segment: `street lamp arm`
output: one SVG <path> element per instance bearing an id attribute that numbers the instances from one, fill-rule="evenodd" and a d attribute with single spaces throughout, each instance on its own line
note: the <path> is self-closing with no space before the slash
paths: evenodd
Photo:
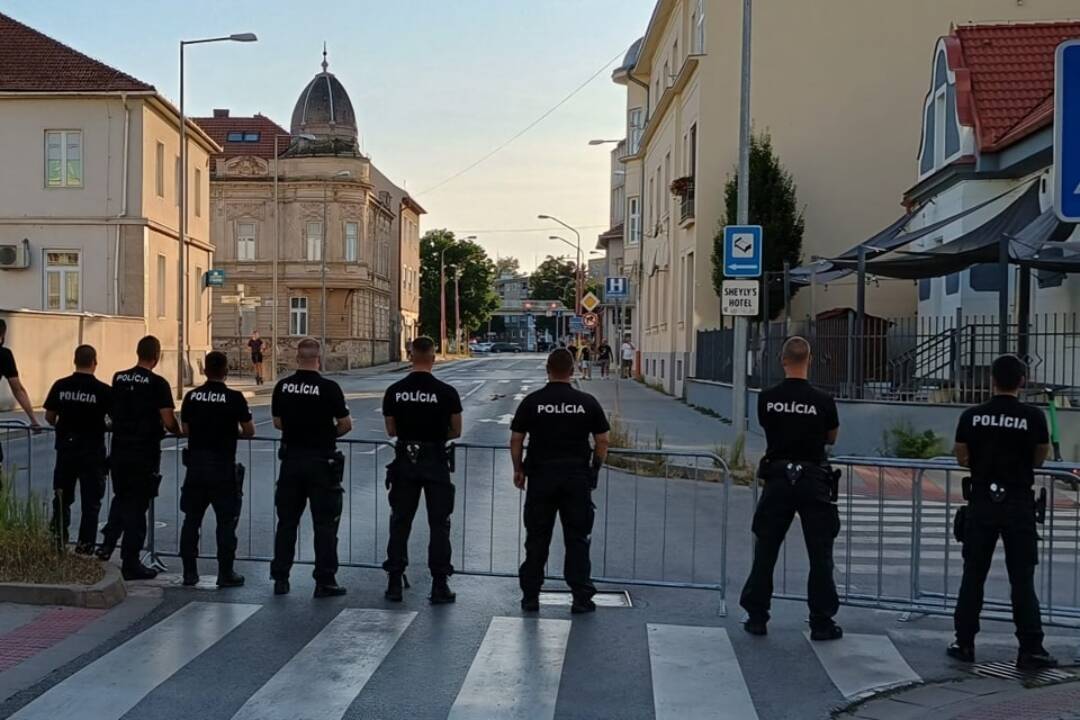
<path id="1" fill-rule="evenodd" d="M 253 33 L 239 33 L 226 36 L 189 40 L 183 40 L 180 42 L 181 46 L 218 42 L 230 41 L 239 42 L 253 42 L 257 41 L 257 36 Z"/>

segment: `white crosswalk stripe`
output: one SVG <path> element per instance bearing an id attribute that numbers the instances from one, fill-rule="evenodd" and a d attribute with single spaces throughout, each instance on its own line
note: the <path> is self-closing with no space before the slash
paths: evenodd
<path id="1" fill-rule="evenodd" d="M 688 718 L 708 717 L 720 720 L 754 720 L 758 717 L 741 669 L 726 631 L 722 628 L 709 628 L 656 624 L 649 624 L 647 628 L 656 720 L 681 720 Z"/>
<path id="2" fill-rule="evenodd" d="M 415 617 L 416 612 L 393 612 L 369 609 L 345 609 L 246 702 L 232 720 L 292 720 L 303 717 L 323 718 L 327 720 L 339 720 Z"/>
<path id="3" fill-rule="evenodd" d="M 448 720 L 549 720 L 554 717 L 555 707 L 571 624 L 568 620 L 496 617 L 492 621 L 450 712 Z"/>
<path id="4" fill-rule="evenodd" d="M 850 701 L 868 694 L 890 688 L 922 682 L 920 678 L 902 657 L 890 638 L 885 635 L 877 635 L 848 633 L 841 641 L 815 642 L 806 639 L 811 643 L 814 652 L 837 689 Z"/>
<path id="5" fill-rule="evenodd" d="M 259 609 L 258 605 L 244 604 L 192 602 L 167 618 L 111 651 L 52 688 L 10 717 L 9 720 L 55 720 L 59 718 L 82 717 L 97 720 L 117 720 L 159 685 L 229 633 Z"/>

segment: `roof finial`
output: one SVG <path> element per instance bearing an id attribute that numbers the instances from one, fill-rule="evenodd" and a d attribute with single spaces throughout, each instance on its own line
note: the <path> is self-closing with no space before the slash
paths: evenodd
<path id="1" fill-rule="evenodd" d="M 325 40 L 324 45 L 322 56 L 323 54 L 323 59 L 321 64 L 324 73 L 327 72 L 328 67 L 327 54 L 327 48 Z"/>

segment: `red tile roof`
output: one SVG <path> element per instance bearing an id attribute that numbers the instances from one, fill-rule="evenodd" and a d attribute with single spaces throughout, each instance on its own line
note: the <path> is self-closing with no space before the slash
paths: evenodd
<path id="1" fill-rule="evenodd" d="M 103 92 L 107 91 L 154 92 L 155 87 L 85 55 L 5 15 L 0 14 L 0 92 Z"/>
<path id="2" fill-rule="evenodd" d="M 259 114 L 252 117 L 211 117 L 193 118 L 194 122 L 202 128 L 223 149 L 219 156 L 227 158 L 247 155 L 270 159 L 274 157 L 274 136 L 278 134 L 278 150 L 283 153 L 289 144 L 289 133 L 266 116 Z M 228 142 L 227 137 L 230 132 L 259 132 L 258 142 Z"/>
<path id="3" fill-rule="evenodd" d="M 1053 120 L 1054 65 L 1056 47 L 1065 40 L 1080 37 L 1080 21 L 1014 24 L 958 25 L 945 40 L 950 68 L 957 74 L 958 108 L 962 123 L 974 125 L 979 149 L 984 152 L 998 151 L 1051 124 Z"/>

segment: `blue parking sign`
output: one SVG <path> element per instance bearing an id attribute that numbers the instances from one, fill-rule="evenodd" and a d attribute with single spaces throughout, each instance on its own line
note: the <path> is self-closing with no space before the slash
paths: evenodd
<path id="1" fill-rule="evenodd" d="M 724 276 L 732 278 L 756 278 L 762 275 L 763 242 L 763 232 L 761 226 L 749 225 L 743 226 L 731 225 L 724 228 Z"/>
<path id="2" fill-rule="evenodd" d="M 622 276 L 608 276 L 606 279 L 604 296 L 606 300 L 625 299 L 628 297 L 629 289 L 629 283 L 627 278 Z"/>
<path id="3" fill-rule="evenodd" d="M 1063 222 L 1080 222 L 1080 40 L 1069 40 L 1058 47 L 1056 57 L 1055 115 L 1054 128 L 1055 136 L 1054 149 L 1055 183 L 1054 206 L 1057 214 Z"/>

